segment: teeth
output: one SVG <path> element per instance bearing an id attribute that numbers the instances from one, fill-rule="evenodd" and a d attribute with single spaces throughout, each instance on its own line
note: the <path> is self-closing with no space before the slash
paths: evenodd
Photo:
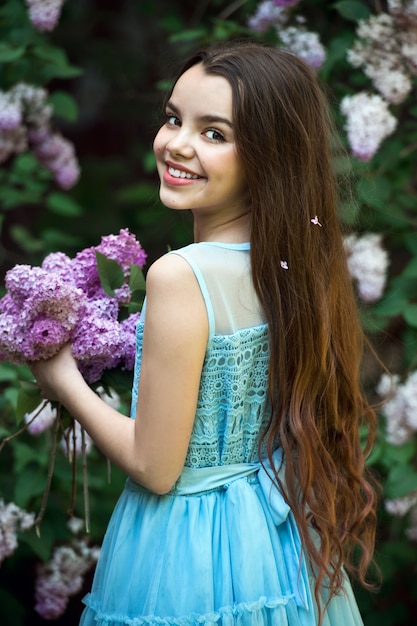
<path id="1" fill-rule="evenodd" d="M 173 167 L 169 167 L 168 170 L 171 176 L 175 177 L 176 178 L 180 178 L 195 179 L 199 178 L 197 175 L 193 175 L 181 170 L 172 168 Z"/>

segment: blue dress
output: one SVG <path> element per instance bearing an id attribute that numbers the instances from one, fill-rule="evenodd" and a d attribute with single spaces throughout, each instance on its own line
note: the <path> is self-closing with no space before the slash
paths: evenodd
<path id="1" fill-rule="evenodd" d="M 267 329 L 251 283 L 249 253 L 249 244 L 199 243 L 174 252 L 182 256 L 192 267 L 205 300 L 209 322 L 209 334 L 194 425 L 183 472 L 170 493 L 162 496 L 154 494 L 129 479 L 112 515 L 104 540 L 91 591 L 84 600 L 86 607 L 81 619 L 81 626 L 316 626 L 317 609 L 314 599 L 314 580 L 304 554 L 292 512 L 259 463 L 258 440 L 268 420 L 267 374 L 269 354 Z M 359 626 L 363 624 L 347 576 L 344 592 L 333 598 L 325 614 L 323 626 Z M 132 417 L 136 410 L 144 319 L 144 314 L 137 330 L 137 354 L 133 390 Z M 275 452 L 275 462 L 279 464 L 280 448 Z"/>

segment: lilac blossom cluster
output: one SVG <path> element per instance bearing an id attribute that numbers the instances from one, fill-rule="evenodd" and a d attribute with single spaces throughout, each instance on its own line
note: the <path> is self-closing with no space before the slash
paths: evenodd
<path id="1" fill-rule="evenodd" d="M 60 546 L 54 550 L 52 557 L 48 562 L 39 564 L 37 568 L 35 588 L 35 609 L 40 616 L 48 620 L 58 619 L 65 611 L 70 597 L 81 590 L 86 572 L 97 562 L 99 554 L 99 548 L 95 546 L 90 547 L 86 541 L 75 537 L 69 544 Z M 73 519 L 68 524 L 73 533 L 78 534 L 82 527 L 82 520 Z"/>
<path id="2" fill-rule="evenodd" d="M 341 102 L 340 108 L 342 113 L 347 118 L 345 128 L 350 146 L 353 153 L 356 157 L 363 161 L 368 161 L 375 155 L 384 139 L 393 133 L 397 126 L 397 119 L 389 112 L 387 103 L 380 95 L 361 92 L 352 96 L 345 96 Z"/>
<path id="3" fill-rule="evenodd" d="M 63 4 L 65 0 L 25 0 L 27 7 L 28 5 L 29 19 L 38 31 L 50 31 L 54 29 L 58 22 L 60 17 Z"/>
<path id="4" fill-rule="evenodd" d="M 417 432 L 417 370 L 409 375 L 405 381 L 401 383 L 398 377 L 394 376 L 392 380 L 385 373 L 382 377 L 376 390 L 379 395 L 386 400 L 382 409 L 382 413 L 385 418 L 386 424 L 386 438 L 388 442 L 394 445 L 401 445 L 410 440 Z"/>
<path id="5" fill-rule="evenodd" d="M 395 18 L 387 13 L 381 13 L 359 23 L 357 30 L 358 39 L 348 53 L 348 61 L 355 67 L 361 67 L 366 75 L 370 78 L 375 88 L 384 98 L 388 103 L 399 104 L 405 99 L 412 89 L 412 74 L 417 75 L 416 55 L 417 51 L 417 30 L 406 30 L 398 29 Z"/>
<path id="6" fill-rule="evenodd" d="M 12 502 L 6 504 L 3 499 L 0 499 L 0 566 L 4 559 L 11 555 L 15 551 L 18 546 L 18 542 L 17 535 L 19 531 L 26 531 L 33 527 L 35 519 L 34 513 L 28 513 Z"/>
<path id="7" fill-rule="evenodd" d="M 364 301 L 369 302 L 375 301 L 381 297 L 386 283 L 386 276 L 389 260 L 387 252 L 382 246 L 382 239 L 381 235 L 373 233 L 369 233 L 362 236 L 352 234 L 344 238 L 344 244 L 347 255 L 348 268 L 352 277 L 357 283 L 358 291 L 360 296 Z"/>
<path id="8" fill-rule="evenodd" d="M 142 268 L 147 256 L 135 236 L 126 229 L 121 229 L 119 234 L 103 237 L 99 246 L 84 249 L 72 259 L 63 253 L 59 252 L 48 255 L 39 268 L 19 264 L 7 272 L 5 282 L 7 293 L 0 301 L 0 360 L 8 360 L 17 364 L 52 357 L 65 343 L 72 343 L 72 351 L 86 380 L 91 383 L 98 381 L 104 370 L 118 367 L 129 370 L 133 368 L 135 356 L 135 329 L 140 313 L 131 313 L 124 321 L 119 321 L 120 307 L 130 301 L 131 291 L 128 282 L 131 266 L 136 265 Z M 122 269 L 125 279 L 124 284 L 111 295 L 107 294 L 101 284 L 96 257 L 96 251 L 118 263 Z"/>
<path id="9" fill-rule="evenodd" d="M 277 28 L 277 35 L 285 48 L 300 58 L 314 70 L 318 70 L 322 65 L 326 57 L 326 50 L 319 40 L 319 36 L 316 32 L 307 31 L 304 25 L 304 19 L 301 17 L 297 18 L 298 26 L 291 26 L 281 29 Z"/>
<path id="10" fill-rule="evenodd" d="M 348 60 L 353 67 L 360 67 L 370 80 L 378 95 L 372 95 L 362 92 L 352 97 L 345 98 L 341 104 L 342 113 L 348 117 L 346 127 L 348 138 L 353 154 L 359 158 L 366 161 L 374 156 L 383 140 L 395 130 L 397 122 L 388 109 L 389 104 L 397 105 L 403 102 L 412 90 L 414 80 L 417 75 L 417 0 L 388 0 L 388 13 L 381 13 L 360 21 L 357 28 L 357 40 L 347 54 Z"/>
<path id="11" fill-rule="evenodd" d="M 80 172 L 73 145 L 60 134 L 52 129 L 51 124 L 52 107 L 47 104 L 47 94 L 46 90 L 24 83 L 18 83 L 8 91 L 0 91 L 0 164 L 14 154 L 18 154 L 31 149 L 38 160 L 45 168 L 53 174 L 55 180 L 60 187 L 67 189 L 71 187 L 77 182 Z"/>
<path id="12" fill-rule="evenodd" d="M 257 32 L 265 32 L 274 27 L 281 46 L 298 56 L 311 67 L 316 70 L 320 68 L 324 61 L 326 56 L 326 51 L 320 41 L 317 33 L 308 31 L 305 26 L 305 19 L 301 16 L 295 16 L 296 25 L 287 25 L 290 15 L 288 9 L 298 4 L 299 0 L 267 0 L 258 4 L 255 14 L 248 20 L 248 27 Z"/>
<path id="13" fill-rule="evenodd" d="M 394 517 L 404 517 L 408 514 L 408 526 L 405 530 L 406 537 L 412 541 L 417 541 L 417 489 L 404 496 L 393 499 L 387 499 L 384 504 L 387 512 Z"/>

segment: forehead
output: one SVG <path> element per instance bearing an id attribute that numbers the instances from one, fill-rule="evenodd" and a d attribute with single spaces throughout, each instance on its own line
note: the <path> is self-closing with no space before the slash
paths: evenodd
<path id="1" fill-rule="evenodd" d="M 200 110 L 205 113 L 218 114 L 232 118 L 232 89 L 227 79 L 221 76 L 206 73 L 200 63 L 192 67 L 182 74 L 176 83 L 172 92 L 170 100 L 176 105 L 190 109 Z"/>

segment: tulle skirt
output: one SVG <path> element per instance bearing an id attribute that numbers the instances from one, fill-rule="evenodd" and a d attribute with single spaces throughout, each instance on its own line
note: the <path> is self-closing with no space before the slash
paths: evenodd
<path id="1" fill-rule="evenodd" d="M 86 606 L 80 622 L 81 626 L 198 626 L 315 626 L 317 622 L 317 609 L 313 596 L 314 583 L 302 553 L 300 539 L 292 513 L 277 489 L 273 488 L 266 472 L 258 466 L 244 464 L 197 470 L 185 469 L 174 492 L 164 496 L 152 494 L 129 479 L 115 509 L 105 536 L 91 591 L 84 600 Z M 344 592 L 333 598 L 325 614 L 323 626 L 359 626 L 363 624 L 347 577 Z"/>

